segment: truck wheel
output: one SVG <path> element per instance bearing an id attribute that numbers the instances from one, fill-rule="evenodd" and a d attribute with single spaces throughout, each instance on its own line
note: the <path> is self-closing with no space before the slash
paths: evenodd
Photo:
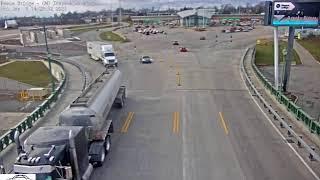
<path id="1" fill-rule="evenodd" d="M 96 162 L 96 167 L 101 167 L 103 164 L 105 160 L 106 154 L 107 153 L 103 150 L 101 150 L 100 160 Z"/>
<path id="2" fill-rule="evenodd" d="M 107 155 L 110 151 L 111 147 L 111 137 L 109 134 L 106 138 L 105 143 L 105 151 Z"/>
<path id="3" fill-rule="evenodd" d="M 119 108 L 123 108 L 124 106 L 124 99 L 122 97 L 121 100 L 119 104 Z"/>

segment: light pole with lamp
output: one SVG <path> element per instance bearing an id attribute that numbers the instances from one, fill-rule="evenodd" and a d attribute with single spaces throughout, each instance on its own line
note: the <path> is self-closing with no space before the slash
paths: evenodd
<path id="1" fill-rule="evenodd" d="M 55 85 L 52 73 L 51 58 L 51 54 L 50 54 L 48 45 L 47 36 L 46 31 L 47 33 L 45 23 L 43 23 L 43 28 L 45 40 L 46 49 L 47 53 L 47 57 L 49 66 L 49 73 L 51 81 L 51 92 L 52 94 L 55 90 Z"/>

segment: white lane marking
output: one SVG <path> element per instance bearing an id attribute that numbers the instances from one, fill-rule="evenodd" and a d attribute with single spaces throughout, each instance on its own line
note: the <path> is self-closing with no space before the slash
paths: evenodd
<path id="1" fill-rule="evenodd" d="M 20 34 L 7 34 L 5 35 L 1 35 L 0 38 L 4 37 L 17 36 Z"/>
<path id="2" fill-rule="evenodd" d="M 286 141 L 286 139 L 282 134 L 278 128 L 276 127 L 272 121 L 263 110 L 255 98 L 252 96 L 251 91 L 250 91 L 245 83 L 245 81 L 242 73 L 241 72 L 241 66 L 240 68 L 240 74 L 243 82 L 252 99 L 258 107 L 262 113 L 271 125 L 284 141 Z M 320 180 L 319 176 L 315 173 L 312 169 L 301 156 L 294 148 L 290 143 L 286 143 L 290 148 L 303 164 L 314 177 L 316 180 Z"/>
<path id="3" fill-rule="evenodd" d="M 186 169 L 186 165 L 188 162 L 187 158 L 187 154 L 186 150 L 187 152 L 186 137 L 186 114 L 185 114 L 186 112 L 183 107 L 182 112 L 183 110 L 182 115 L 182 146 L 183 144 L 182 151 L 182 166 L 183 176 L 183 180 L 186 180 L 187 178 L 187 173 L 186 175 L 187 170 Z M 185 97 L 185 96 L 183 96 L 182 103 L 184 107 L 186 102 Z"/>
<path id="4" fill-rule="evenodd" d="M 192 146 L 192 144 L 188 144 L 190 141 L 187 136 L 187 118 L 188 118 L 186 113 L 190 113 L 186 106 L 186 97 L 187 96 L 183 95 L 182 102 L 183 106 L 182 111 L 182 117 L 181 121 L 182 127 L 181 132 L 182 130 L 182 166 L 183 180 L 192 180 L 194 179 L 193 174 L 194 169 L 193 164 L 192 153 L 191 155 L 190 151 L 193 147 Z M 191 147 L 188 147 L 188 145 L 191 146 Z"/>
<path id="5" fill-rule="evenodd" d="M 24 110 L 25 109 L 29 106 L 31 105 L 32 101 L 28 101 L 26 105 L 21 108 L 20 109 L 20 110 Z"/>

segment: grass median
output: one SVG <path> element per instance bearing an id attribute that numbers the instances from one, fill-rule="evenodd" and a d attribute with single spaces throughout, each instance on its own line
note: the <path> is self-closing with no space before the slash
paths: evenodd
<path id="1" fill-rule="evenodd" d="M 310 37 L 312 38 L 301 39 L 303 40 L 298 40 L 299 44 L 301 45 L 310 52 L 315 59 L 320 62 L 320 37 Z"/>
<path id="2" fill-rule="evenodd" d="M 126 42 L 129 41 L 125 38 L 124 38 L 117 34 L 111 31 L 108 31 L 100 33 L 100 38 L 105 41 L 115 41 L 122 42 Z"/>
<path id="3" fill-rule="evenodd" d="M 47 67 L 40 61 L 16 61 L 3 66 L 0 66 L 0 77 L 3 77 L 11 79 L 28 84 L 38 87 L 47 87 L 51 81 L 51 77 L 49 76 L 49 72 Z"/>
<path id="4" fill-rule="evenodd" d="M 77 34 L 87 32 L 98 29 L 109 28 L 113 26 L 111 24 L 107 24 L 105 25 L 90 25 L 78 27 L 72 27 L 68 28 L 71 32 L 75 33 L 79 33 Z"/>
<path id="5" fill-rule="evenodd" d="M 255 61 L 256 65 L 274 65 L 274 45 L 273 41 L 265 40 L 264 39 L 261 43 L 256 45 L 256 52 Z M 279 51 L 280 53 L 280 57 L 279 61 L 282 62 L 284 62 L 284 57 L 282 54 L 283 49 L 287 48 L 287 42 L 281 41 L 280 42 L 280 47 Z M 292 62 L 292 64 L 301 64 L 301 61 L 296 51 L 294 49 L 293 54 L 293 56 L 294 58 Z"/>

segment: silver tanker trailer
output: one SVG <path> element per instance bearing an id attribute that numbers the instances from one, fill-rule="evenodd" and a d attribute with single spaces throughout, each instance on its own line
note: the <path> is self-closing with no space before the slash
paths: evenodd
<path id="1" fill-rule="evenodd" d="M 38 179 L 44 180 L 61 179 L 88 180 L 94 166 L 100 166 L 104 163 L 105 158 L 111 147 L 111 135 L 113 132 L 113 125 L 112 120 L 106 119 L 113 104 L 119 107 L 123 107 L 126 96 L 126 88 L 121 85 L 121 72 L 118 70 L 108 70 L 99 76 L 67 109 L 60 114 L 59 121 L 59 126 L 46 127 L 42 127 L 38 129 L 25 140 L 23 148 L 20 144 L 18 132 L 15 136 L 18 149 L 18 156 L 14 165 L 14 173 L 25 174 L 36 174 Z"/>

